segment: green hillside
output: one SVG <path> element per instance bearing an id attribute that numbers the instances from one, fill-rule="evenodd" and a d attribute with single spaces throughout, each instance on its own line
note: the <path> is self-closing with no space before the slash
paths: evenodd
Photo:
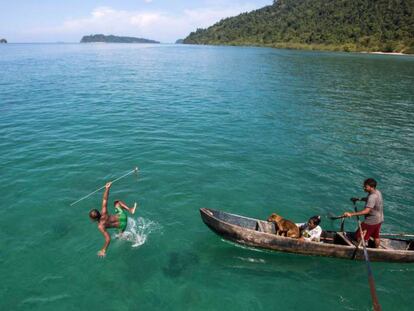
<path id="1" fill-rule="evenodd" d="M 374 51 L 414 53 L 414 0 L 278 0 L 274 4 L 252 12 L 225 19 L 206 29 L 199 29 L 185 38 L 184 43 L 193 44 L 254 45 L 288 48 L 351 51 Z"/>
<path id="2" fill-rule="evenodd" d="M 140 38 L 121 36 L 108 35 L 108 36 L 101 34 L 94 34 L 96 35 L 83 36 L 80 42 L 81 43 L 160 43 L 160 42 L 152 40 Z"/>

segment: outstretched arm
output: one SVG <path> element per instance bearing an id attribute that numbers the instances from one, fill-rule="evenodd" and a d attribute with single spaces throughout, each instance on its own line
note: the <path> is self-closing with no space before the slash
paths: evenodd
<path id="1" fill-rule="evenodd" d="M 102 205 L 101 213 L 102 215 L 106 215 L 107 213 L 107 204 L 108 200 L 109 192 L 111 186 L 111 182 L 108 182 L 105 186 L 105 191 L 103 196 Z"/>
<path id="2" fill-rule="evenodd" d="M 362 216 L 370 213 L 371 208 L 368 207 L 363 210 L 358 212 L 346 212 L 342 215 L 345 217 L 360 216 Z"/>
<path id="3" fill-rule="evenodd" d="M 107 229 L 103 226 L 101 225 L 97 227 L 99 228 L 99 229 L 103 235 L 105 239 L 105 242 L 103 248 L 98 252 L 98 256 L 100 257 L 104 257 L 106 255 L 106 251 L 109 246 L 110 242 L 110 236 L 106 230 Z"/>

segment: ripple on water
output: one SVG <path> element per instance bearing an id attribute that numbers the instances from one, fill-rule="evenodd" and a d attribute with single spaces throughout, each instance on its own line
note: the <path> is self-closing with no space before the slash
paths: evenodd
<path id="1" fill-rule="evenodd" d="M 350 208 L 349 197 L 364 195 L 360 183 L 367 177 L 377 178 L 385 200 L 385 232 L 411 232 L 413 220 L 414 138 L 414 59 L 371 55 L 307 52 L 255 48 L 176 45 L 149 45 L 11 44 L 2 48 L 0 62 L 0 159 L 2 214 L 0 233 L 0 269 L 5 290 L 0 303 L 10 310 L 19 305 L 25 309 L 72 308 L 75 300 L 79 309 L 95 309 L 102 306 L 100 296 L 115 298 L 106 302 L 107 309 L 132 308 L 142 304 L 144 309 L 199 310 L 231 310 L 298 309 L 318 303 L 318 310 L 369 310 L 367 278 L 364 263 L 254 251 L 222 242 L 205 227 L 199 216 L 199 207 L 211 207 L 261 219 L 275 211 L 294 221 L 303 221 L 316 213 L 337 215 Z M 96 257 L 96 250 L 102 247 L 103 238 L 88 218 L 88 209 L 101 205 L 102 191 L 71 207 L 71 203 L 135 167 L 140 166 L 140 178 L 129 177 L 118 181 L 111 188 L 109 200 L 119 199 L 141 203 L 136 216 L 137 228 L 130 241 L 113 241 L 104 261 Z M 373 265 L 381 301 L 388 310 L 399 300 L 398 310 L 410 311 L 413 270 L 399 265 Z M 322 226 L 329 229 L 338 225 L 323 220 Z M 350 222 L 346 224 L 353 231 L 355 224 Z M 128 281 L 125 285 L 119 276 L 125 276 Z M 84 292 L 92 292 L 86 301 Z"/>

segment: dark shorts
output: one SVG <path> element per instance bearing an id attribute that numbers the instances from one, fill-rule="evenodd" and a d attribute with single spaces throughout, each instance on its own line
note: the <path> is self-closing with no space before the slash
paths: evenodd
<path id="1" fill-rule="evenodd" d="M 364 238 L 364 240 L 368 241 L 370 237 L 373 237 L 375 239 L 379 239 L 380 237 L 380 233 L 381 225 L 382 223 L 377 224 L 373 225 L 362 223 L 361 226 L 362 230 L 365 231 L 366 231 Z M 361 231 L 358 229 L 355 234 L 356 239 L 360 239 L 361 236 L 359 231 Z"/>

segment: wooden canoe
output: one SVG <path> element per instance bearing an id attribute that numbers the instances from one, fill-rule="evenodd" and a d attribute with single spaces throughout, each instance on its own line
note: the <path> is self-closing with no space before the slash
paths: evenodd
<path id="1" fill-rule="evenodd" d="M 324 256 L 351 259 L 364 260 L 363 248 L 362 245 L 358 247 L 356 242 L 349 238 L 353 234 L 348 232 L 323 231 L 321 238 L 321 242 L 303 242 L 296 239 L 275 235 L 273 224 L 265 221 L 241 216 L 207 208 L 201 208 L 200 212 L 203 222 L 214 232 L 225 239 L 246 246 L 277 251 L 307 255 Z M 396 262 L 414 262 L 414 240 L 407 240 L 399 238 L 381 238 L 381 248 L 367 248 L 370 261 Z"/>

